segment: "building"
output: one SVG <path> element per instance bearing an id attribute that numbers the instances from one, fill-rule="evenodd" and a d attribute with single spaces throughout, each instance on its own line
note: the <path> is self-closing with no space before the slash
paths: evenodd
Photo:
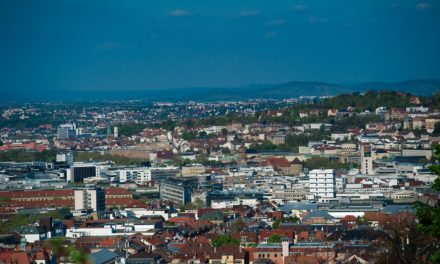
<path id="1" fill-rule="evenodd" d="M 371 146 L 367 145 L 362 145 L 361 148 L 361 173 L 367 175 L 372 175 L 374 174 L 373 167 L 374 153 Z"/>
<path id="2" fill-rule="evenodd" d="M 68 182 L 75 182 L 73 183 L 82 182 L 86 178 L 94 177 L 97 175 L 96 172 L 96 166 L 92 164 L 85 163 L 81 163 L 81 164 L 76 163 L 70 167 L 70 172 L 67 173 L 67 177 L 66 177 Z"/>
<path id="3" fill-rule="evenodd" d="M 119 127 L 114 127 L 113 130 L 114 134 L 114 138 L 118 138 L 119 137 L 118 128 Z"/>
<path id="4" fill-rule="evenodd" d="M 292 170 L 292 174 L 296 176 L 298 176 L 302 173 L 303 167 L 303 163 L 297 158 L 295 158 L 291 163 Z"/>
<path id="5" fill-rule="evenodd" d="M 94 189 L 85 189 L 75 190 L 74 194 L 75 206 L 75 210 L 78 210 L 93 209 L 93 211 L 104 211 L 105 209 L 105 193 L 104 189 L 98 187 Z"/>
<path id="6" fill-rule="evenodd" d="M 118 170 L 116 172 L 118 176 L 119 183 L 134 182 L 139 185 L 144 185 L 151 181 L 152 177 L 151 169 L 146 167 L 139 167 L 137 168 L 126 168 Z"/>
<path id="7" fill-rule="evenodd" d="M 73 157 L 73 153 L 69 152 L 67 153 L 61 153 L 56 155 L 56 162 L 64 163 L 68 165 L 73 165 L 74 158 Z"/>
<path id="8" fill-rule="evenodd" d="M 197 186 L 197 179 L 192 177 L 188 177 L 184 178 L 169 178 L 162 181 L 160 185 L 160 199 L 171 201 L 177 204 L 185 204 L 191 202 L 191 193 L 195 186 Z"/>
<path id="9" fill-rule="evenodd" d="M 336 186 L 335 174 L 333 169 L 328 169 L 324 170 L 320 169 L 316 169 L 309 172 L 309 185 L 310 193 L 316 197 L 323 198 L 335 198 Z"/>
<path id="10" fill-rule="evenodd" d="M 198 164 L 190 164 L 192 165 L 183 166 L 182 169 L 182 176 L 184 177 L 202 175 L 200 174 L 205 174 L 206 170 L 206 168 L 204 165 Z"/>
<path id="11" fill-rule="evenodd" d="M 57 129 L 57 134 L 59 139 L 68 139 L 75 138 L 77 134 L 76 125 L 75 123 L 70 124 L 70 123 L 66 124 L 61 124 Z"/>
<path id="12" fill-rule="evenodd" d="M 426 118 L 425 123 L 426 129 L 428 133 L 432 133 L 434 130 L 437 123 L 440 122 L 440 119 L 436 117 L 428 117 L 430 118 Z"/>
<path id="13" fill-rule="evenodd" d="M 78 162 L 70 166 L 66 173 L 66 178 L 68 182 L 83 182 L 85 178 L 98 177 L 102 176 L 101 175 L 101 171 L 105 169 L 111 168 L 111 164 L 105 163 L 86 163 Z"/>
<path id="14" fill-rule="evenodd" d="M 163 179 L 169 178 L 177 176 L 180 172 L 180 169 L 177 167 L 171 166 L 168 166 L 164 167 L 152 167 L 150 168 L 151 172 L 151 180 L 155 181 L 159 181 Z"/>

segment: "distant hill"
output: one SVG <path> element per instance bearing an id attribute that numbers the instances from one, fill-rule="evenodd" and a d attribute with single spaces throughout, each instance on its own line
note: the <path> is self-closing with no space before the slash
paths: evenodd
<path id="1" fill-rule="evenodd" d="M 355 91 L 382 90 L 391 90 L 398 91 L 420 95 L 426 95 L 424 96 L 432 95 L 440 91 L 440 79 L 418 79 L 416 80 L 410 80 L 399 82 L 392 83 L 380 82 L 372 82 L 352 85 L 348 85 L 349 88 Z"/>
<path id="2" fill-rule="evenodd" d="M 420 95 L 431 95 L 440 91 L 440 79 L 419 79 L 392 83 L 380 82 L 374 82 L 351 84 L 337 84 L 321 82 L 304 82 L 296 81 L 273 85 L 261 84 L 244 86 L 232 88 L 210 88 L 200 87 L 135 91 L 131 90 L 111 91 L 31 91 L 24 92 L 14 91 L 1 91 L 0 103 L 15 101 L 20 103 L 23 102 L 46 101 L 76 101 L 107 100 L 142 99 L 152 101 L 186 101 L 191 100 L 200 101 L 237 100 L 257 98 L 267 98 L 276 99 L 289 98 L 303 96 L 328 96 L 358 92 L 364 92 L 370 90 L 391 90 L 405 92 Z"/>
<path id="3" fill-rule="evenodd" d="M 321 82 L 299 82 L 295 81 L 281 84 L 261 89 L 253 95 L 264 98 L 285 98 L 289 97 L 310 96 L 325 96 L 336 95 L 344 93 L 349 93 L 354 92 L 349 88 L 334 84 Z"/>

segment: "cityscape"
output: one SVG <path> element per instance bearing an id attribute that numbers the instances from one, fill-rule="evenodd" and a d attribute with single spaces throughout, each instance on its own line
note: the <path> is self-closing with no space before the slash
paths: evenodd
<path id="1" fill-rule="evenodd" d="M 343 39 L 351 39 L 355 33 L 335 33 L 331 29 L 348 14 L 340 11 L 332 17 L 326 1 L 279 3 L 239 1 L 221 4 L 194 2 L 142 3 L 47 1 L 36 4 L 30 1 L 6 1 L 0 4 L 0 25 L 12 24 L 0 33 L 8 41 L 0 45 L 0 54 L 7 60 L 0 63 L 0 246 L 0 264 L 179 264 L 297 264 L 440 263 L 440 78 L 440 64 L 438 24 L 418 32 L 417 27 L 440 19 L 438 3 L 408 0 L 401 3 L 335 1 L 335 6 L 365 20 L 343 22 L 343 30 L 356 30 L 373 38 L 380 29 L 391 34 L 383 39 L 386 46 L 402 40 L 404 47 L 396 48 L 397 57 L 410 52 L 426 59 L 407 67 L 384 55 L 381 67 L 358 61 L 360 74 L 354 74 L 352 68 L 328 55 L 334 66 L 321 75 L 322 65 L 317 57 L 292 60 L 286 48 L 286 56 L 277 57 L 287 43 L 298 41 L 282 35 L 290 30 L 306 38 L 299 41 L 304 54 L 320 53 L 325 36 L 329 32 Z M 392 25 L 378 26 L 385 11 L 395 13 L 384 16 L 394 21 L 405 21 L 408 32 L 391 32 Z M 294 65 L 291 76 L 274 62 L 264 65 L 266 73 L 259 72 L 266 59 L 266 52 L 281 60 L 279 65 Z M 416 44 L 404 42 L 406 34 L 431 42 L 415 52 Z M 260 37 L 253 47 L 229 46 L 229 36 L 236 41 L 254 41 L 257 31 Z M 386 47 L 369 47 L 365 56 L 377 56 Z M 347 57 L 360 52 L 361 45 L 353 39 L 354 50 L 347 50 Z M 86 53 L 81 45 L 97 39 L 99 43 Z M 163 53 L 163 45 L 180 50 L 183 54 Z M 301 69 L 310 58 L 316 65 L 316 69 Z M 148 44 L 154 54 L 146 55 L 139 43 Z M 84 21 L 72 20 L 76 11 L 84 13 Z M 249 65 L 255 68 L 252 81 L 247 80 Z M 105 33 L 121 41 L 101 41 Z M 64 38 L 68 30 L 77 50 Z M 21 46 L 22 37 L 37 47 Z M 46 57 L 40 66 L 33 65 L 43 53 Z M 212 38 L 225 41 L 224 46 L 210 42 Z M 265 29 L 260 32 L 255 27 L 259 22 Z M 390 79 L 382 77 L 388 67 Z M 45 42 L 58 37 L 54 45 Z M 25 71 L 21 61 L 29 61 Z M 150 33 L 145 39 L 137 33 Z M 219 52 L 212 58 L 211 48 Z M 209 62 L 214 57 L 219 65 Z"/>

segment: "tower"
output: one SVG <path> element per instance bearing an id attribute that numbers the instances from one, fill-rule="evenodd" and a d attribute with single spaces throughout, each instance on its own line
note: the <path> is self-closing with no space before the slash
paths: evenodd
<path id="1" fill-rule="evenodd" d="M 361 173 L 367 175 L 372 175 L 374 174 L 373 167 L 374 153 L 371 146 L 369 145 L 361 145 Z"/>

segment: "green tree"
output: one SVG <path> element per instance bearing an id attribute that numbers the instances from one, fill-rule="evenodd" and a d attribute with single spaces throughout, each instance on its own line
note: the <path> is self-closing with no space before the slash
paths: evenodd
<path id="1" fill-rule="evenodd" d="M 213 239 L 212 244 L 215 247 L 219 247 L 223 245 L 233 245 L 237 246 L 241 243 L 240 242 L 238 239 L 234 238 L 229 234 L 222 234 Z"/>
<path id="2" fill-rule="evenodd" d="M 73 262 L 73 263 L 78 264 L 87 264 L 88 262 L 89 257 L 82 248 L 77 250 L 72 250 L 70 254 L 70 257 Z"/>
<path id="3" fill-rule="evenodd" d="M 416 214 L 419 221 L 418 228 L 425 234 L 431 236 L 436 239 L 437 245 L 440 243 L 440 208 L 437 204 L 434 208 L 428 205 L 419 205 L 417 208 Z M 437 163 L 429 167 L 436 175 L 440 176 L 440 145 L 435 145 L 435 156 L 437 160 Z M 440 249 L 437 248 L 433 253 L 431 257 L 431 261 L 435 263 L 440 263 Z M 437 177 L 434 182 L 432 186 L 432 190 L 436 192 L 440 192 L 440 177 Z"/>
<path id="4" fill-rule="evenodd" d="M 273 150 L 277 149 L 277 146 L 271 142 L 269 141 L 265 141 L 260 144 L 253 144 L 250 148 L 258 150 Z"/>
<path id="5" fill-rule="evenodd" d="M 290 217 L 283 218 L 283 223 L 297 223 L 301 220 L 298 217 L 294 216 L 288 216 Z"/>
<path id="6" fill-rule="evenodd" d="M 270 243 L 281 243 L 281 235 L 277 234 L 274 234 L 269 237 L 267 242 Z"/>
<path id="7" fill-rule="evenodd" d="M 356 224 L 359 225 L 368 225 L 369 223 L 369 221 L 363 216 L 358 216 L 356 220 Z"/>
<path id="8" fill-rule="evenodd" d="M 65 240 L 63 237 L 56 237 L 46 241 L 47 246 L 53 249 L 56 261 L 58 263 L 60 262 L 60 258 L 64 256 L 68 256 L 70 255 L 72 251 L 72 247 L 68 245 L 66 245 Z"/>
<path id="9" fill-rule="evenodd" d="M 331 160 L 327 158 L 323 157 L 314 156 L 312 158 L 305 160 L 304 164 L 306 168 L 313 169 L 318 169 L 322 168 L 329 169 L 334 169 L 345 170 L 350 168 L 350 165 L 348 164 L 341 163 L 338 161 Z"/>
<path id="10" fill-rule="evenodd" d="M 282 222 L 282 220 L 281 219 L 277 219 L 277 221 L 276 219 L 272 225 L 273 230 L 274 229 L 278 229 L 280 225 Z"/>

